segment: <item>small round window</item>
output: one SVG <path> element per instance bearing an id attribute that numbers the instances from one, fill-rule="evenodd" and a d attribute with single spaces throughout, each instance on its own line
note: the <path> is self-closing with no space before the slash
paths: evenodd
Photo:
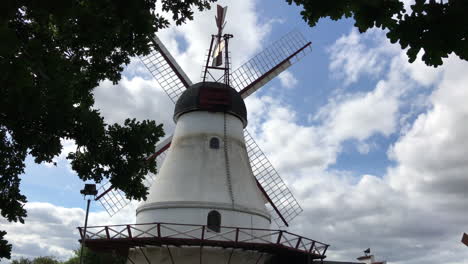
<path id="1" fill-rule="evenodd" d="M 220 145 L 219 139 L 215 137 L 212 137 L 210 140 L 209 144 L 210 148 L 215 149 L 219 149 Z"/>

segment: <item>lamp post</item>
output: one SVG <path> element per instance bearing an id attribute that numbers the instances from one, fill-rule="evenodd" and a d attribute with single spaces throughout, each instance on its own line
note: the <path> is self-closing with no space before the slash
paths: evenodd
<path id="1" fill-rule="evenodd" d="M 89 211 L 90 203 L 92 198 L 88 198 L 85 218 L 85 222 L 83 235 L 81 243 L 80 258 L 80 264 L 84 263 L 82 261 L 83 251 L 85 243 L 87 226 Z M 96 185 L 94 184 L 85 184 L 84 190 L 80 190 L 80 193 L 83 194 L 83 195 L 86 200 L 86 196 L 91 196 L 95 197 L 97 194 Z"/>

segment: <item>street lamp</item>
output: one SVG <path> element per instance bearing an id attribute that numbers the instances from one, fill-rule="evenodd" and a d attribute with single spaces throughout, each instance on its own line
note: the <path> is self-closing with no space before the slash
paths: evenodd
<path id="1" fill-rule="evenodd" d="M 84 231 L 81 243 L 80 260 L 80 264 L 82 264 L 82 259 L 84 246 L 86 237 L 88 217 L 91 198 L 88 197 L 87 204 L 86 214 L 85 219 Z M 96 185 L 94 184 L 85 184 L 84 190 L 80 190 L 80 193 L 84 196 L 85 200 L 87 196 L 93 196 L 93 199 L 97 194 Z"/>

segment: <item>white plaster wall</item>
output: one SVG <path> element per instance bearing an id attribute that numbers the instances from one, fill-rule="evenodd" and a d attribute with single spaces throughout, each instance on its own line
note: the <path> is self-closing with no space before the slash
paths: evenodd
<path id="1" fill-rule="evenodd" d="M 214 210 L 218 211 L 221 214 L 222 226 L 231 227 L 260 228 L 269 227 L 270 221 L 263 216 L 242 212 L 230 210 L 226 210 L 215 208 L 168 208 L 166 209 L 157 209 L 159 210 L 149 209 L 150 213 L 145 214 L 140 212 L 139 221 L 138 223 L 150 223 L 154 222 L 167 223 L 188 224 L 199 225 L 206 225 L 209 211 Z M 200 219 L 200 222 L 194 223 L 192 219 Z M 175 217 L 178 221 L 174 221 Z"/>
<path id="2" fill-rule="evenodd" d="M 216 210 L 221 213 L 222 224 L 226 228 L 221 228 L 219 233 L 206 229 L 203 237 L 206 239 L 228 241 L 235 241 L 237 236 L 237 241 L 264 243 L 271 240 L 270 231 L 256 230 L 248 229 L 251 228 L 267 228 L 270 222 L 262 216 L 260 216 L 228 210 Z M 151 210 L 151 213 L 141 214 L 140 223 L 148 223 L 155 222 L 153 218 L 150 219 L 146 217 L 154 217 L 160 223 L 168 223 L 187 224 L 187 226 L 183 225 L 179 225 L 161 224 L 160 231 L 161 236 L 169 236 L 177 238 L 202 238 L 202 229 L 197 225 L 206 225 L 208 212 L 212 209 L 186 208 L 174 208 L 170 209 Z M 146 225 L 141 225 L 137 226 L 138 230 L 146 231 L 144 232 L 132 231 L 133 236 L 142 237 L 146 237 L 157 236 L 157 228 L 153 225 L 150 224 Z M 201 219 L 203 223 L 193 223 L 193 219 Z M 240 231 L 236 235 L 236 227 L 244 227 Z M 177 222 L 173 221 L 174 216 L 179 219 Z M 175 234 L 174 230 L 176 230 L 180 233 Z"/>
<path id="3" fill-rule="evenodd" d="M 205 225 L 208 212 L 213 209 L 221 212 L 223 226 L 270 228 L 269 214 L 265 206 L 263 197 L 257 186 L 252 173 L 244 142 L 242 122 L 237 117 L 226 114 L 227 143 L 223 141 L 224 135 L 224 114 L 199 111 L 183 114 L 178 120 L 170 149 L 155 181 L 150 190 L 147 201 L 141 204 L 137 210 L 137 223 L 160 222 L 185 223 Z M 231 178 L 231 182 L 234 204 L 231 199 L 226 171 L 226 163 L 223 146 L 227 144 Z M 220 138 L 220 149 L 213 149 L 209 148 L 209 139 L 214 136 Z"/>
<path id="4" fill-rule="evenodd" d="M 147 264 L 145 256 L 153 263 L 164 264 L 170 264 L 174 263 L 181 264 L 187 264 L 200 263 L 209 264 L 230 263 L 255 264 L 253 263 L 264 264 L 271 256 L 268 254 L 263 254 L 259 252 L 242 250 L 220 249 L 219 248 L 203 247 L 201 250 L 200 247 L 182 247 L 178 248 L 174 247 L 169 247 L 169 249 L 165 247 L 148 247 L 146 248 L 130 250 L 129 257 L 134 263 L 141 264 Z M 129 261 L 126 263 L 130 264 L 133 263 Z M 144 253 L 142 255 L 141 249 Z"/>

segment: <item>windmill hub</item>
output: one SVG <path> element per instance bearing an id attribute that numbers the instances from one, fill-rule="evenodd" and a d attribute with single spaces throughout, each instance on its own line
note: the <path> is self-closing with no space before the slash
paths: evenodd
<path id="1" fill-rule="evenodd" d="M 247 126 L 247 113 L 244 101 L 239 93 L 234 89 L 224 83 L 208 82 L 201 82 L 191 86 L 191 87 L 183 92 L 179 98 L 176 104 L 173 118 L 176 123 L 180 116 L 186 113 L 196 111 L 221 112 L 227 113 L 235 116 L 241 120 L 244 128 Z"/>

